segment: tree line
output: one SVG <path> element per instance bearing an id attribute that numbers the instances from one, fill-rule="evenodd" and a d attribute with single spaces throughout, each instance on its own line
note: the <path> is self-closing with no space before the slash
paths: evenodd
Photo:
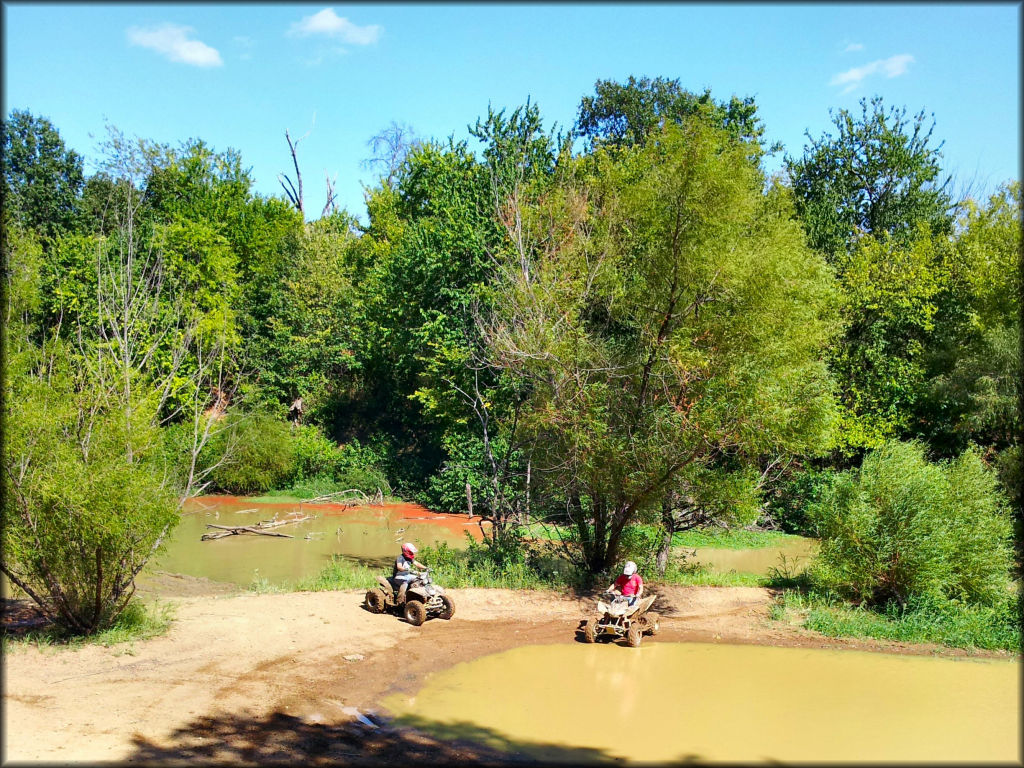
<path id="1" fill-rule="evenodd" d="M 987 200 L 954 197 L 930 119 L 873 99 L 834 114 L 831 128 L 767 175 L 764 130 L 754 99 L 689 92 L 671 78 L 632 78 L 597 82 L 568 132 L 547 127 L 534 103 L 478 117 L 465 141 L 419 139 L 397 123 L 372 140 L 379 180 L 365 190 L 365 221 L 328 204 L 319 220 L 303 220 L 299 154 L 288 136 L 298 182 L 279 197 L 258 195 L 237 151 L 216 151 L 197 138 L 172 148 L 109 129 L 98 170 L 91 176 L 48 119 L 15 109 L 3 123 L 4 384 L 3 571 L 54 619 L 80 633 L 108 624 L 130 600 L 135 577 L 172 528 L 185 498 L 207 490 L 252 493 L 289 488 L 309 497 L 344 488 L 395 493 L 449 512 L 472 508 L 492 521 L 488 543 L 497 561 L 516 556 L 526 523 L 544 519 L 564 526 L 566 552 L 591 574 L 603 573 L 636 548 L 663 571 L 674 532 L 701 525 L 762 526 L 815 535 L 844 525 L 865 459 L 874 474 L 887 455 L 942 485 L 940 465 L 969 478 L 983 502 L 970 507 L 993 523 L 975 545 L 1006 550 L 994 567 L 1007 575 L 1010 503 L 1020 506 L 1020 182 L 1009 181 Z M 903 596 L 903 581 L 880 566 L 857 587 L 878 597 Z M 661 533 L 639 542 L 638 522 Z M 936 501 L 938 517 L 956 517 Z"/>

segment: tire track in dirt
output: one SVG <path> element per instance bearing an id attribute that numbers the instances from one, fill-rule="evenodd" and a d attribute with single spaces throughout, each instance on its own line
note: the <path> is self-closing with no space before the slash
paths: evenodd
<path id="1" fill-rule="evenodd" d="M 176 618 L 166 635 L 109 648 L 93 645 L 70 649 L 18 647 L 5 655 L 5 755 L 8 761 L 83 762 L 121 761 L 133 756 L 174 754 L 186 734 L 200 732 L 199 723 L 271 723 L 319 723 L 343 737 L 351 716 L 346 707 L 375 712 L 388 693 L 415 690 L 430 672 L 524 644 L 573 643 L 579 622 L 594 614 L 595 599 L 550 592 L 467 589 L 451 590 L 457 609 L 452 621 L 433 619 L 417 628 L 390 614 L 373 615 L 361 607 L 363 591 L 192 596 L 176 599 Z M 664 617 L 660 634 L 652 642 L 712 642 L 842 648 L 907 653 L 962 655 L 966 652 L 887 642 L 827 638 L 788 624 L 767 619 L 773 593 L 760 588 L 654 587 L 661 596 L 655 606 Z M 182 752 L 199 758 L 214 751 Z"/>

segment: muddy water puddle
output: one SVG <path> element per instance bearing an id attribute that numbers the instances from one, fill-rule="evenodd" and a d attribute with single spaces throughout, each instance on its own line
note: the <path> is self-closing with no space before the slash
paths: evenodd
<path id="1" fill-rule="evenodd" d="M 942 761 L 946 762 L 1017 761 L 1020 756 L 1020 663 L 1015 661 L 921 657 L 852 651 L 690 643 L 653 643 L 633 649 L 615 645 L 567 645 L 526 646 L 459 665 L 433 675 L 415 695 L 393 694 L 382 703 L 403 722 L 447 739 L 472 735 L 495 747 L 522 752 L 547 761 L 613 759 L 662 763 L 685 760 L 740 762 L 765 761 Z"/>
<path id="2" fill-rule="evenodd" d="M 780 545 L 760 548 L 738 549 L 715 548 L 709 547 L 683 548 L 694 554 L 687 557 L 687 562 L 698 563 L 714 573 L 727 573 L 731 571 L 750 573 L 766 576 L 771 574 L 773 569 L 795 573 L 803 571 L 817 552 L 818 544 L 814 539 L 797 538 Z"/>
<path id="3" fill-rule="evenodd" d="M 274 585 L 295 584 L 303 579 L 315 576 L 336 554 L 369 565 L 386 565 L 395 557 L 402 542 L 410 541 L 422 546 L 442 542 L 454 547 L 465 547 L 467 530 L 475 539 L 480 537 L 479 524 L 463 515 L 443 515 L 414 504 L 392 504 L 380 506 L 348 507 L 338 504 L 322 504 L 260 503 L 241 497 L 207 496 L 190 500 L 165 549 L 146 566 L 143 576 L 166 572 L 246 586 L 258 580 Z M 262 521 L 285 519 L 313 514 L 313 519 L 270 529 L 294 537 L 286 538 L 247 533 L 206 541 L 201 540 L 203 534 L 217 532 L 207 524 L 226 526 L 252 526 Z"/>

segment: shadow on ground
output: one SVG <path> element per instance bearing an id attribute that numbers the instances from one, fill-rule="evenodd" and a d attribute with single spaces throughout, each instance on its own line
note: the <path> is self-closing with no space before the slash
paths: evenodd
<path id="1" fill-rule="evenodd" d="M 0 633 L 11 638 L 20 638 L 31 632 L 44 629 L 52 625 L 29 600 L 14 598 L 2 598 L 0 605 Z"/>
<path id="2" fill-rule="evenodd" d="M 401 722 L 383 721 L 377 729 L 352 721 L 335 724 L 314 723 L 279 711 L 262 718 L 230 714 L 200 717 L 172 733 L 165 743 L 158 744 L 137 734 L 132 738 L 134 750 L 126 762 L 165 765 L 171 764 L 330 765 L 471 765 L 618 764 L 622 762 L 600 750 L 515 741 L 492 730 L 467 723 L 438 724 L 418 717 L 403 717 Z M 432 736 L 421 730 L 429 722 Z"/>

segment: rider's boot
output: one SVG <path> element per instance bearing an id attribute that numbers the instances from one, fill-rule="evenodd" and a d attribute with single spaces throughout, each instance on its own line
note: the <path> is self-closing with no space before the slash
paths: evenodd
<path id="1" fill-rule="evenodd" d="M 408 581 L 403 581 L 398 591 L 396 599 L 396 605 L 401 606 L 405 604 L 406 598 L 406 593 L 408 586 Z"/>

